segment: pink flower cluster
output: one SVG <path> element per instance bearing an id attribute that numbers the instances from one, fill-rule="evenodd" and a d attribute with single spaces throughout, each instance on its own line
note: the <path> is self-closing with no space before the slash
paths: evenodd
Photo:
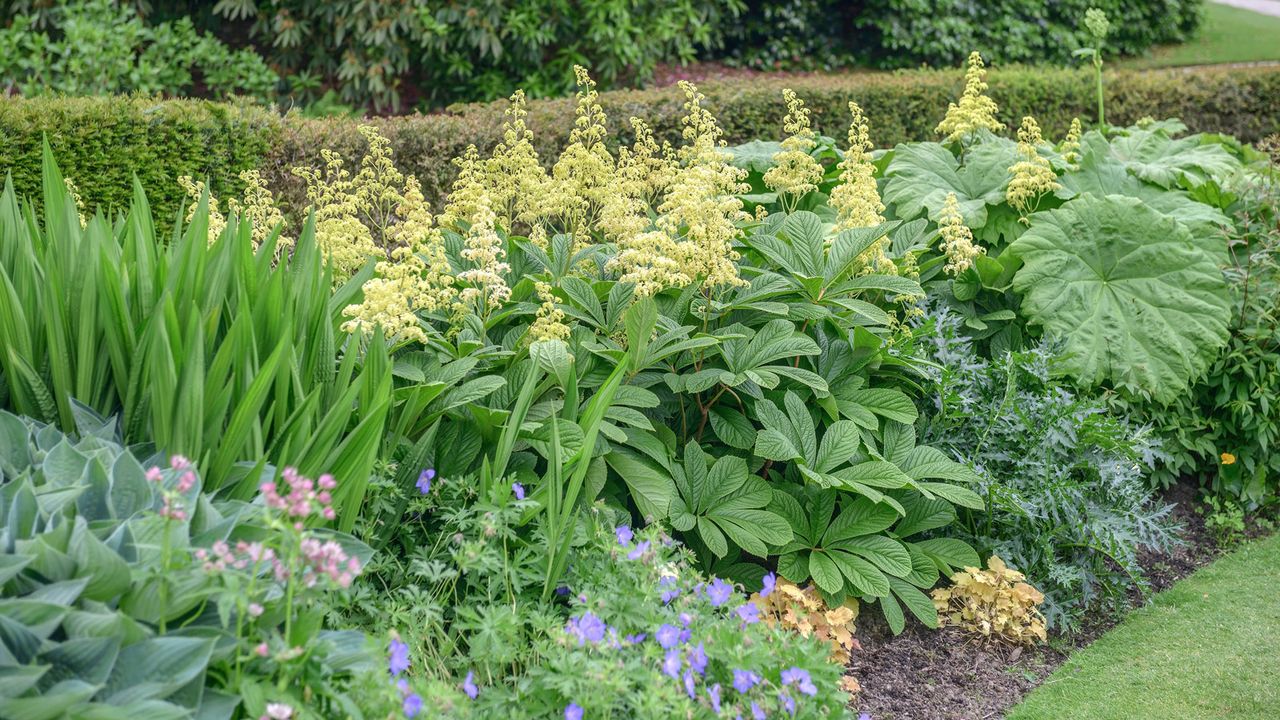
<path id="1" fill-rule="evenodd" d="M 259 542 L 249 543 L 240 540 L 233 548 L 224 541 L 219 540 L 215 542 L 209 551 L 202 548 L 195 551 L 195 557 L 204 563 L 203 569 L 210 573 L 221 572 L 229 568 L 242 571 L 251 570 L 255 571 L 261 566 L 270 565 L 276 578 L 282 581 L 288 578 L 288 570 L 276 555 L 275 551 Z"/>
<path id="2" fill-rule="evenodd" d="M 268 507 L 280 511 L 287 517 L 295 520 L 295 527 L 301 528 L 304 519 L 314 514 L 318 514 L 327 520 L 333 520 L 336 515 L 331 505 L 332 499 L 331 491 L 336 487 L 336 482 L 332 476 L 327 474 L 321 475 L 316 482 L 302 475 L 295 468 L 285 468 L 282 474 L 288 488 L 287 495 L 281 495 L 275 482 L 270 481 L 262 483 L 260 490 Z"/>
<path id="3" fill-rule="evenodd" d="M 162 489 L 162 498 L 163 504 L 159 513 L 161 517 L 178 521 L 186 520 L 188 516 L 184 506 L 181 501 L 183 495 L 190 491 L 195 485 L 196 479 L 195 473 L 192 465 L 188 459 L 180 455 L 173 455 L 170 459 L 170 468 L 174 471 L 181 472 L 174 491 L 169 491 Z M 159 487 L 164 479 L 163 471 L 158 466 L 153 466 L 146 471 L 146 479 Z"/>
<path id="4" fill-rule="evenodd" d="M 341 546 L 333 540 L 322 542 L 314 538 L 304 538 L 301 543 L 300 547 L 305 564 L 303 568 L 303 582 L 306 587 L 313 587 L 319 577 L 326 576 L 333 582 L 341 587 L 346 588 L 350 586 L 355 576 L 361 572 L 361 566 L 358 558 L 348 556 Z"/>

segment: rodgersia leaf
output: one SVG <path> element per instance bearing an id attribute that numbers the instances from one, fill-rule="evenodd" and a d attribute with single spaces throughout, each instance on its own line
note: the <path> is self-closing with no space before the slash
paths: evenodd
<path id="1" fill-rule="evenodd" d="M 1194 244 L 1186 227 L 1129 197 L 1084 195 L 1058 209 L 1034 216 L 1031 228 L 1009 247 L 1025 263 L 1014 279 L 1015 290 L 1023 295 L 1022 310 L 1031 322 L 1043 326 L 1048 336 L 1064 339 L 1063 366 L 1068 373 L 1089 384 L 1111 383 L 1167 403 L 1176 398 L 1192 378 L 1203 372 L 1226 341 L 1229 310 L 1228 287 L 1212 257 Z"/>
<path id="2" fill-rule="evenodd" d="M 1013 142 L 989 137 L 966 153 L 963 167 L 948 148 L 936 143 L 914 143 L 896 147 L 893 161 L 887 169 L 883 197 L 885 203 L 895 206 L 898 219 L 912 219 L 925 212 L 935 221 L 950 192 L 955 194 L 966 225 L 976 230 L 987 223 L 987 206 L 1004 203 L 1004 188 L 1009 176 L 1008 169 L 1016 159 Z"/>

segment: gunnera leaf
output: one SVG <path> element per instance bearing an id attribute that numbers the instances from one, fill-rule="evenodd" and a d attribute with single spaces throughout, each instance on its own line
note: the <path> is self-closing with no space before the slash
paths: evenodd
<path id="1" fill-rule="evenodd" d="M 1013 287 L 1022 297 L 1022 309 L 1031 323 L 1041 325 L 1050 337 L 1064 339 L 1064 371 L 1090 385 L 1108 383 L 1168 404 L 1186 388 L 1190 381 L 1204 371 L 1226 341 L 1229 312 L 1228 288 L 1221 272 L 1209 254 L 1192 242 L 1189 231 L 1175 220 L 1149 208 L 1137 199 L 1113 195 L 1101 197 L 1085 194 L 1054 210 L 1032 216 L 1032 226 L 1008 248 L 1025 262 L 1014 278 Z"/>

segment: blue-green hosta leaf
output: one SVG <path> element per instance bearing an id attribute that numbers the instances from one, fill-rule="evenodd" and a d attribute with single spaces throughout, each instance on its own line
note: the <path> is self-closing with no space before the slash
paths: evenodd
<path id="1" fill-rule="evenodd" d="M 69 711 L 94 696 L 97 686 L 75 680 L 65 680 L 43 690 L 42 694 L 36 697 L 20 698 L 7 698 L 0 695 L 0 716 L 8 720 L 58 720 L 69 716 Z"/>
<path id="2" fill-rule="evenodd" d="M 885 203 L 895 206 L 898 219 L 910 220 L 925 212 L 935 221 L 950 192 L 955 194 L 966 225 L 974 229 L 982 228 L 987 220 L 987 206 L 1004 203 L 1004 189 L 1009 177 L 1009 169 L 1016 160 L 1015 146 L 1007 141 L 1001 142 L 994 139 L 969 148 L 965 155 L 963 168 L 949 149 L 937 143 L 914 143 L 896 146 L 894 158 L 885 173 L 886 180 L 883 195 Z"/>
<path id="3" fill-rule="evenodd" d="M 105 682 L 111 672 L 120 650 L 121 640 L 117 637 L 102 637 L 98 638 L 75 638 L 64 641 L 39 654 L 38 662 L 50 665 L 49 678 L 56 681 L 67 679 L 75 679 L 97 685 Z"/>
<path id="4" fill-rule="evenodd" d="M 101 693 L 103 698 L 116 705 L 152 699 L 164 699 L 204 672 L 213 649 L 213 639 L 171 636 L 150 639 L 124 647 Z"/>
<path id="5" fill-rule="evenodd" d="M 1198 185 L 1213 179 L 1221 179 L 1241 170 L 1240 162 L 1218 144 L 1202 144 L 1200 134 L 1174 139 L 1163 131 L 1133 130 L 1129 134 L 1113 138 L 1110 144 L 1113 155 L 1122 161 L 1128 170 L 1138 177 L 1166 188 L 1172 188 L 1184 178 L 1192 185 Z"/>
<path id="6" fill-rule="evenodd" d="M 11 698 L 20 696 L 34 686 L 49 670 L 49 666 L 29 665 L 0 665 L 0 698 Z"/>
<path id="7" fill-rule="evenodd" d="M 1025 262 L 1014 278 L 1014 289 L 1023 295 L 1022 310 L 1030 322 L 1043 326 L 1048 336 L 1065 340 L 1063 370 L 1088 384 L 1111 383 L 1168 404 L 1181 394 L 1191 379 L 1203 372 L 1226 341 L 1230 304 L 1227 285 L 1215 262 L 1193 243 L 1186 228 L 1129 197 L 1111 196 L 1100 198 L 1087 195 L 1072 200 L 1057 210 L 1037 214 L 1031 228 L 1009 248 Z"/>

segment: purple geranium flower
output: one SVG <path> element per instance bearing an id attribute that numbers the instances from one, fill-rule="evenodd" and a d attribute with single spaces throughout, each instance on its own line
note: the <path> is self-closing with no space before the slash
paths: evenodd
<path id="1" fill-rule="evenodd" d="M 615 536 L 619 545 L 625 546 L 629 544 L 633 538 L 633 530 L 627 525 L 619 525 L 615 530 Z"/>
<path id="2" fill-rule="evenodd" d="M 659 580 L 659 588 L 663 590 L 661 597 L 663 604 L 668 604 L 673 600 L 680 595 L 681 591 L 677 584 L 676 578 L 669 576 L 665 576 Z"/>
<path id="3" fill-rule="evenodd" d="M 741 619 L 743 626 L 759 622 L 759 609 L 753 602 L 746 602 L 736 608 L 735 612 Z"/>
<path id="4" fill-rule="evenodd" d="M 795 666 L 782 672 L 781 679 L 783 685 L 795 685 L 801 693 L 811 697 L 817 694 L 817 688 L 813 683 L 809 673 L 805 670 Z"/>
<path id="5" fill-rule="evenodd" d="M 436 470 L 429 468 L 422 470 L 417 481 L 416 486 L 420 493 L 426 495 L 430 490 L 432 485 L 432 481 L 436 476 Z"/>
<path id="6" fill-rule="evenodd" d="M 473 700 L 477 698 L 479 690 L 474 681 L 474 675 L 473 671 L 468 671 L 463 683 L 463 689 L 467 696 Z"/>
<path id="7" fill-rule="evenodd" d="M 689 651 L 688 659 L 690 667 L 699 675 L 704 675 L 709 660 L 702 642 Z"/>
<path id="8" fill-rule="evenodd" d="M 517 500 L 525 500 L 525 490 L 523 486 L 518 482 L 514 482 L 511 487 L 515 496 Z"/>
<path id="9" fill-rule="evenodd" d="M 763 584 L 760 593 L 760 597 L 764 598 L 769 596 L 774 590 L 776 582 L 776 576 L 774 573 L 770 572 L 763 577 Z"/>
<path id="10" fill-rule="evenodd" d="M 721 710 L 721 687 L 719 683 L 715 683 L 707 692 L 711 703 L 712 708 L 715 713 L 719 714 Z"/>
<path id="11" fill-rule="evenodd" d="M 630 551 L 626 557 L 630 560 L 636 560 L 641 558 L 649 549 L 651 544 L 650 541 L 644 541 L 637 544 L 635 548 Z"/>
<path id="12" fill-rule="evenodd" d="M 683 685 L 690 699 L 694 699 L 696 697 L 695 684 L 695 679 L 692 671 L 686 670 L 683 676 Z"/>
<path id="13" fill-rule="evenodd" d="M 766 712 L 760 707 L 758 703 L 753 701 L 751 704 L 751 708 L 753 720 L 766 720 Z"/>
<path id="14" fill-rule="evenodd" d="M 413 718 L 421 712 L 423 702 L 421 697 L 415 693 L 410 693 L 404 697 L 402 704 L 402 710 L 406 718 Z"/>
<path id="15" fill-rule="evenodd" d="M 409 668 L 410 664 L 409 649 L 408 645 L 399 640 L 393 639 L 390 644 L 389 651 L 389 660 L 388 664 L 390 673 L 394 677 L 398 676 Z"/>
<path id="16" fill-rule="evenodd" d="M 757 673 L 749 670 L 733 669 L 733 687 L 737 692 L 745 694 L 762 681 L 762 677 Z"/>
<path id="17" fill-rule="evenodd" d="M 662 648 L 670 650 L 680 644 L 681 632 L 679 628 L 669 624 L 663 624 L 658 629 L 655 635 L 656 640 Z"/>
<path id="18" fill-rule="evenodd" d="M 566 624 L 566 632 L 578 638 L 578 642 L 580 646 L 585 643 L 597 644 L 605 638 L 606 626 L 602 619 L 588 610 L 581 617 L 570 619 Z"/>
<path id="19" fill-rule="evenodd" d="M 571 701 L 565 708 L 564 715 L 565 720 L 582 720 L 583 716 L 583 708 Z"/>
<path id="20" fill-rule="evenodd" d="M 796 705 L 795 700 L 785 693 L 779 693 L 779 700 L 786 709 L 790 716 L 794 716 L 796 711 Z"/>
<path id="21" fill-rule="evenodd" d="M 679 650 L 672 649 L 666 652 L 662 665 L 662 669 L 664 673 L 674 679 L 679 678 L 680 671 L 682 663 Z"/>
<path id="22" fill-rule="evenodd" d="M 706 589 L 706 594 L 710 602 L 713 607 L 718 607 L 725 604 L 731 598 L 733 591 L 732 585 L 719 578 L 714 578 L 710 585 Z"/>

